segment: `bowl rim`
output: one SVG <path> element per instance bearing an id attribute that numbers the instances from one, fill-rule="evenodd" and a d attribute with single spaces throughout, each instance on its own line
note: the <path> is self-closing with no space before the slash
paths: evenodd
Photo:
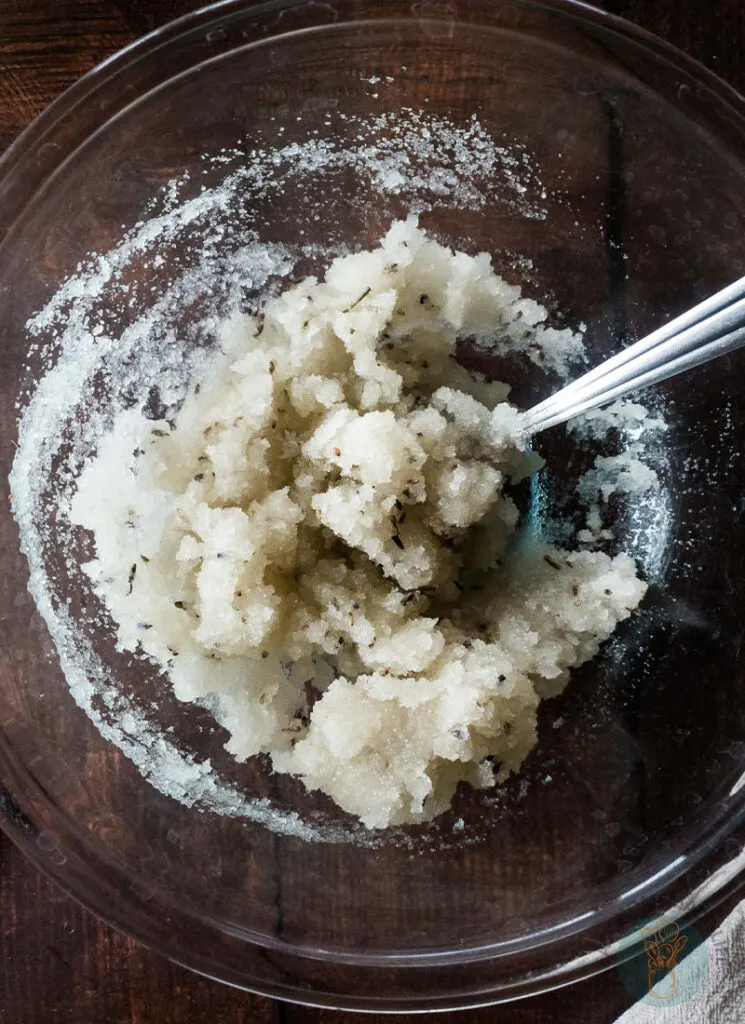
<path id="1" fill-rule="evenodd" d="M 327 955 L 290 943 L 244 935 L 239 940 L 302 957 L 315 957 L 372 968 L 399 967 L 423 970 L 438 964 L 466 964 L 514 955 L 505 945 L 515 945 L 515 953 L 550 948 L 588 935 L 591 929 L 616 920 L 619 902 L 627 896 L 624 912 L 642 913 L 652 900 L 678 900 L 692 923 L 729 896 L 745 879 L 745 872 L 732 872 L 740 850 L 721 863 L 721 845 L 745 827 L 745 791 L 741 792 L 737 807 L 690 851 L 608 903 L 555 928 L 556 936 L 536 942 L 537 932 L 510 943 L 490 943 L 483 946 L 421 954 L 360 955 L 331 950 Z M 104 86 L 141 59 L 149 57 L 183 36 L 249 11 L 256 16 L 303 6 L 295 0 L 220 0 L 168 22 L 99 63 L 52 102 L 10 145 L 0 159 L 0 207 L 10 212 L 0 215 L 0 247 L 18 222 L 22 212 L 54 174 L 58 166 L 57 156 L 53 139 L 56 127 Z M 178 960 L 169 944 L 154 942 L 107 909 L 105 894 L 88 890 L 83 896 L 65 871 L 31 842 L 10 814 L 0 790 L 0 826 L 34 863 L 91 911 L 125 933 L 191 969 L 243 988 L 312 1005 L 386 1012 L 430 1012 L 434 1009 L 482 1006 L 556 988 L 606 970 L 618 960 L 617 943 L 606 944 L 589 954 L 574 956 L 512 983 L 501 984 L 485 998 L 472 995 L 441 999 L 437 1007 L 405 1003 L 395 1008 L 369 998 L 362 1004 L 350 993 L 339 999 L 328 993 L 264 983 L 249 985 L 220 974 L 214 966 L 197 958 Z M 511 0 L 510 7 L 539 11 L 608 30 L 678 68 L 709 90 L 720 105 L 728 107 L 745 130 L 745 97 L 708 68 L 650 31 L 580 0 Z M 38 806 L 44 806 L 46 796 L 29 771 L 22 784 L 18 766 L 0 733 L 0 776 L 17 781 L 17 789 L 38 791 Z M 427 20 L 441 20 L 451 5 L 425 4 Z M 130 107 L 128 103 L 111 113 L 97 109 L 96 130 Z M 353 13 L 365 0 L 334 0 L 335 8 Z M 690 879 L 695 872 L 708 880 L 691 891 Z M 280 30 L 264 38 L 276 41 L 289 34 Z M 148 95 L 147 91 L 133 95 L 132 105 Z M 332 22 L 349 26 L 355 18 Z M 506 6 L 506 0 L 496 0 L 495 9 Z M 76 150 L 76 146 L 63 154 L 65 160 Z M 306 6 L 323 8 L 331 5 L 311 3 Z M 212 920 L 211 925 L 220 931 L 220 922 Z M 426 20 L 413 14 L 411 21 Z"/>

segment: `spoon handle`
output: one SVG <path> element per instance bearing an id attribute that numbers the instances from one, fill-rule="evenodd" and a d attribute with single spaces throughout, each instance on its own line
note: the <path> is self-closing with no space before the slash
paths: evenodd
<path id="1" fill-rule="evenodd" d="M 745 277 L 598 366 L 524 414 L 525 428 L 532 434 L 558 424 L 622 396 L 642 389 L 745 345 Z"/>
<path id="2" fill-rule="evenodd" d="M 629 378 L 588 396 L 582 393 L 568 396 L 566 405 L 560 405 L 541 416 L 534 416 L 534 409 L 526 413 L 526 429 L 531 435 L 557 425 L 602 405 L 643 389 L 723 355 L 745 346 L 745 326 L 675 358 L 664 361 L 643 372 L 634 372 L 634 363 L 628 364 L 630 371 Z"/>

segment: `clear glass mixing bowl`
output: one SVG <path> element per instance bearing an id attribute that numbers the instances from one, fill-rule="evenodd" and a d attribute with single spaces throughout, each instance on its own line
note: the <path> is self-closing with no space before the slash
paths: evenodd
<path id="1" fill-rule="evenodd" d="M 695 918 L 738 883 L 745 808 L 745 688 L 743 684 L 743 404 L 737 393 L 745 357 L 740 353 L 664 385 L 656 397 L 670 424 L 658 457 L 665 515 L 620 501 L 615 511 L 616 544 L 637 554 L 652 583 L 644 611 L 541 712 L 539 747 L 495 802 L 464 790 L 441 821 L 368 841 L 324 801 L 258 764 L 234 765 L 221 748 L 225 738 L 203 710 L 177 705 L 147 669 L 116 658 L 109 635 L 92 638 L 114 682 L 141 714 L 174 724 L 174 746 L 214 765 L 218 795 L 188 778 L 168 796 L 138 770 L 165 754 L 155 733 L 103 737 L 73 699 L 45 625 L 27 591 L 28 569 L 7 500 L 0 521 L 6 565 L 0 604 L 0 804 L 5 832 L 61 885 L 110 923 L 191 968 L 258 992 L 328 1006 L 411 1012 L 510 1000 L 609 968 L 624 934 L 663 910 Z M 204 200 L 203 210 L 165 242 L 133 249 L 90 307 L 114 337 L 140 321 L 179 275 L 200 267 L 208 237 L 216 267 L 256 239 L 303 249 L 290 277 L 323 265 L 328 247 L 369 246 L 395 217 L 418 205 L 423 225 L 458 248 L 492 251 L 497 270 L 574 323 L 585 321 L 591 362 L 742 273 L 745 265 L 745 103 L 714 76 L 648 34 L 580 3 L 532 0 L 235 2 L 229 0 L 169 25 L 98 67 L 56 102 L 26 131 L 0 162 L 0 244 L 3 482 L 12 461 L 18 401 L 44 369 L 27 322 L 91 254 L 114 252 L 138 220 L 168 208 L 167 182 L 180 178 L 179 203 Z M 561 429 L 541 439 L 553 472 L 535 493 L 544 508 L 560 504 L 586 452 Z M 188 330 L 222 301 L 208 288 L 193 303 L 160 311 L 152 329 L 173 330 L 186 348 L 210 342 Z M 314 840 L 265 828 L 258 798 L 316 828 Z M 510 372 L 523 402 L 556 385 L 515 365 Z M 223 204 L 211 201 L 224 178 L 243 166 L 252 183 Z M 458 131 L 422 149 L 423 130 L 445 119 Z M 313 141 L 354 157 L 312 163 Z M 493 144 L 480 165 L 474 116 Z M 107 712 L 80 684 L 75 694 L 105 721 Z M 65 309 L 40 340 L 51 342 L 67 323 Z M 58 592 L 75 606 L 75 582 L 59 577 Z M 242 302 L 251 301 L 258 286 L 246 280 Z"/>

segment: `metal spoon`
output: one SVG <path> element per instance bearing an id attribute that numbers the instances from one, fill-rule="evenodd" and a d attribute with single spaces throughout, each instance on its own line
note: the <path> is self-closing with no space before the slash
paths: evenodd
<path id="1" fill-rule="evenodd" d="M 582 376 L 524 414 L 524 425 L 529 435 L 534 434 L 633 392 L 638 391 L 745 345 L 745 276 Z"/>

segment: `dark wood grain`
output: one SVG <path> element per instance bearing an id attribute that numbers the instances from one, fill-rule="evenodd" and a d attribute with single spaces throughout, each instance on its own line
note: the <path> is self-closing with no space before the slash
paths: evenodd
<path id="1" fill-rule="evenodd" d="M 270 1022 L 340 1024 L 360 1017 L 281 1004 L 237 992 L 171 964 L 101 924 L 26 862 L 0 833 L 0 1021 L 6 1024 L 229 1024 Z M 53 98 L 95 64 L 144 33 L 201 5 L 191 0 L 0 0 L 0 149 L 4 148 Z M 715 70 L 737 88 L 745 88 L 745 3 L 733 0 L 608 0 L 599 5 L 656 32 Z M 566 990 L 509 1006 L 451 1015 L 448 1020 L 461 1024 L 549 1024 L 555 1022 L 598 1024 L 613 1021 L 631 1002 L 618 977 L 612 973 Z M 700 925 L 706 935 L 733 905 L 730 900 Z"/>

